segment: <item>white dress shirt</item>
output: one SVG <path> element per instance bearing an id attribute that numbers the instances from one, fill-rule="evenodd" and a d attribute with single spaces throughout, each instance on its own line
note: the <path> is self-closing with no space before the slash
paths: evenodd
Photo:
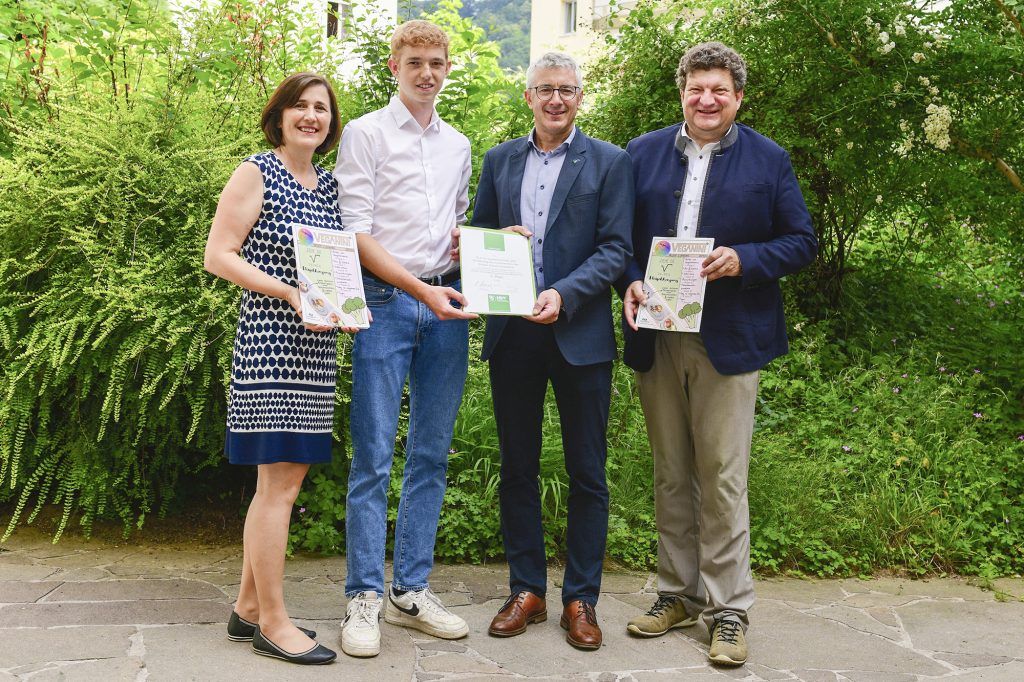
<path id="1" fill-rule="evenodd" d="M 680 129 L 680 138 L 687 160 L 687 175 L 684 182 L 679 212 L 677 218 L 676 233 L 678 238 L 693 238 L 697 236 L 696 232 L 708 171 L 713 154 L 721 147 L 721 140 L 700 147 L 687 133 L 687 126 L 685 122 Z"/>
<path id="2" fill-rule="evenodd" d="M 468 138 L 440 119 L 435 109 L 428 127 L 423 129 L 397 95 L 387 106 L 350 122 L 343 131 L 334 174 L 339 184 L 339 201 L 344 231 L 368 233 L 414 276 L 425 278 L 443 274 L 453 269 L 450 253 L 452 228 L 465 222 L 471 166 L 470 145 Z"/>

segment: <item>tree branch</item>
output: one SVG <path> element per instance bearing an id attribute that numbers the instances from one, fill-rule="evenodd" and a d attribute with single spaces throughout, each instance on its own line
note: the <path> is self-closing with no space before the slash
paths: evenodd
<path id="1" fill-rule="evenodd" d="M 1005 176 L 1012 186 L 1020 192 L 1024 192 L 1024 182 L 1021 178 L 1005 160 L 986 150 L 971 144 L 961 139 L 953 137 L 952 140 L 960 152 L 966 156 L 987 161 L 993 164 L 1000 173 Z"/>
<path id="2" fill-rule="evenodd" d="M 1024 38 L 1024 28 L 1021 21 L 1005 3 L 1001 0 L 994 0 L 996 5 L 1014 26 L 1022 38 Z"/>

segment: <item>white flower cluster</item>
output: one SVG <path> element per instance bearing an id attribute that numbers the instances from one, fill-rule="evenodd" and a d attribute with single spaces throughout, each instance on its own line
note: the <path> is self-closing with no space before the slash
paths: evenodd
<path id="1" fill-rule="evenodd" d="M 906 158 L 914 147 L 914 134 L 909 134 L 899 144 L 894 147 L 894 152 L 902 158 Z"/>
<path id="2" fill-rule="evenodd" d="M 906 35 L 906 24 L 899 20 L 894 22 L 894 33 L 898 36 L 902 37 Z"/>
<path id="3" fill-rule="evenodd" d="M 912 61 L 916 63 L 920 63 L 925 60 L 925 55 L 920 52 L 916 52 L 911 57 Z"/>
<path id="4" fill-rule="evenodd" d="M 881 23 L 873 22 L 870 16 L 865 16 L 865 25 L 870 29 L 874 29 L 875 37 L 879 43 L 877 51 L 882 54 L 887 54 L 895 48 L 895 42 L 890 40 L 889 32 L 881 30 Z"/>
<path id="5" fill-rule="evenodd" d="M 949 129 L 952 122 L 952 115 L 948 106 L 933 104 L 928 105 L 926 109 L 927 115 L 923 124 L 926 140 L 941 150 L 945 150 L 949 148 L 951 141 L 949 133 Z"/>

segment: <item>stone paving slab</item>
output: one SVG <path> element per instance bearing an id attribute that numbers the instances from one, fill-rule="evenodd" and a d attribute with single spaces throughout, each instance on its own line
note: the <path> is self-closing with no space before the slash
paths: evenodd
<path id="1" fill-rule="evenodd" d="M 653 639 L 632 638 L 623 630 L 626 621 L 652 604 L 656 582 L 651 574 L 607 571 L 597 612 L 606 637 L 602 649 L 583 653 L 568 645 L 558 624 L 561 567 L 549 567 L 549 620 L 510 640 L 488 637 L 486 627 L 508 592 L 507 565 L 497 562 L 482 567 L 437 565 L 431 587 L 472 628 L 469 637 L 451 643 L 382 623 L 382 655 L 367 660 L 344 657 L 328 667 L 305 668 L 254 655 L 246 643 L 229 643 L 223 630 L 239 580 L 239 546 L 107 544 L 70 537 L 55 546 L 39 535 L 14 536 L 0 551 L 0 679 L 155 682 L 161 680 L 331 680 L 430 682 L 434 680 L 580 680 L 614 682 L 806 680 L 810 682 L 894 682 L 942 679 L 1024 681 L 1024 579 L 999 579 L 988 592 L 963 579 L 792 580 L 776 579 L 757 581 L 757 601 L 751 613 L 751 662 L 738 669 L 714 668 L 706 662 L 707 631 L 700 625 Z M 298 624 L 316 629 L 323 644 L 340 651 L 340 620 L 344 612 L 344 557 L 296 556 L 286 563 L 285 593 L 290 613 Z"/>
<path id="2" fill-rule="evenodd" d="M 116 658 L 87 661 L 76 661 L 49 666 L 31 675 L 32 682 L 72 682 L 79 681 L 83 682 L 114 681 L 120 680 L 127 681 L 135 680 L 143 669 L 143 662 L 136 658 Z"/>
<path id="3" fill-rule="evenodd" d="M 29 582 L 23 581 L 15 582 L 0 582 L 0 604 L 7 603 L 30 603 L 38 600 L 58 588 L 63 583 L 56 581 Z"/>
<path id="4" fill-rule="evenodd" d="M 138 600 L 202 599 L 217 599 L 223 597 L 223 592 L 211 584 L 205 582 L 174 579 L 134 579 L 130 580 L 113 580 L 98 582 L 81 582 L 65 583 L 45 596 L 43 602 L 56 602 Z"/>
<path id="5" fill-rule="evenodd" d="M 157 600 L 151 601 L 45 603 L 21 605 L 17 604 L 0 607 L 0 628 L 39 626 L 44 627 L 75 625 L 98 625 L 157 624 L 226 622 L 230 614 L 230 606 L 225 603 L 195 600 Z"/>
<path id="6" fill-rule="evenodd" d="M 28 628 L 2 631 L 0 638 L 0 669 L 51 662 L 56 660 L 69 661 L 125 656 L 130 646 L 129 638 L 137 631 L 134 627 L 116 627 L 94 626 L 85 628 L 58 627 L 54 628 Z"/>
<path id="7" fill-rule="evenodd" d="M 898 609 L 898 613 L 914 646 L 930 650 L 964 654 L 1015 655 L 1024 657 L 1024 603 L 1016 602 L 999 604 L 999 617 L 994 623 L 992 603 L 970 602 L 962 603 L 942 601 L 938 602 L 920 602 Z"/>

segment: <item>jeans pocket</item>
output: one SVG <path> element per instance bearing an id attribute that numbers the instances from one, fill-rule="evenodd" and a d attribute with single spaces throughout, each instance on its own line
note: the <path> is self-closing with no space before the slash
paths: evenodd
<path id="1" fill-rule="evenodd" d="M 393 285 L 383 283 L 378 280 L 363 277 L 363 286 L 367 304 L 371 307 L 384 305 L 388 303 L 395 297 L 396 289 Z"/>

